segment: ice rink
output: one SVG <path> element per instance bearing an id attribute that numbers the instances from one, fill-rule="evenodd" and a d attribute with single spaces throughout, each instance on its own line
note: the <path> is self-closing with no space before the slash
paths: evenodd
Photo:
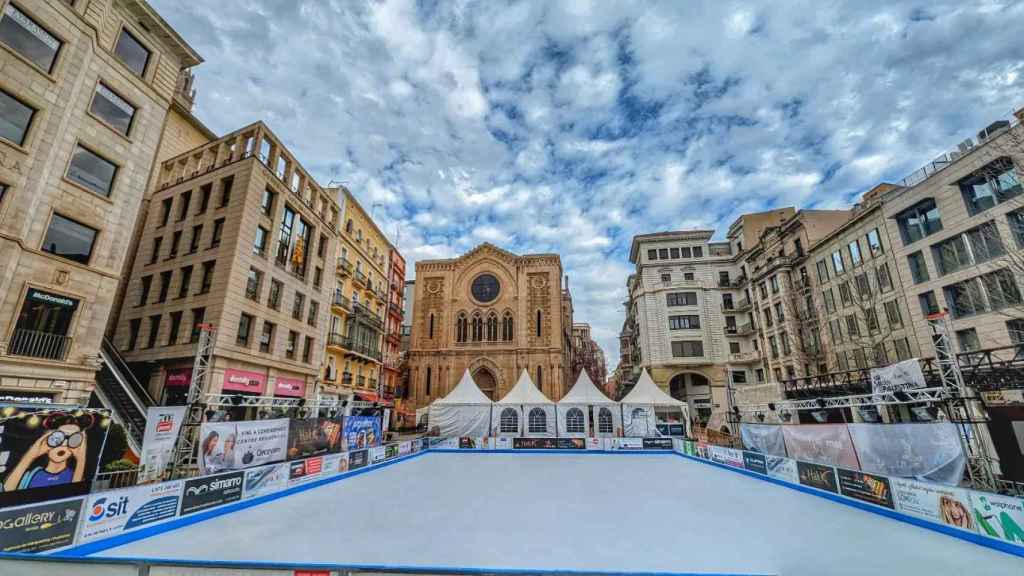
<path id="1" fill-rule="evenodd" d="M 1024 559 L 747 476 L 669 454 L 578 454 L 430 453 L 410 460 L 98 553 L 102 556 L 218 560 L 320 562 L 326 563 L 512 569 L 694 572 L 801 575 L 927 574 L 1024 574 Z"/>

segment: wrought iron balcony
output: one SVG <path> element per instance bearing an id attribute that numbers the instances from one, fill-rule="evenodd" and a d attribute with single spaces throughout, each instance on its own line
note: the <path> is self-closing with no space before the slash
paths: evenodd
<path id="1" fill-rule="evenodd" d="M 758 350 L 752 350 L 747 352 L 733 353 L 729 354 L 729 362 L 742 364 L 747 363 L 757 362 L 761 360 L 761 352 Z"/>
<path id="2" fill-rule="evenodd" d="M 347 311 L 351 310 L 351 303 L 349 299 L 342 294 L 341 290 L 336 289 L 333 296 L 332 305 L 339 308 L 343 309 Z"/>
<path id="3" fill-rule="evenodd" d="M 365 273 L 360 270 L 355 270 L 354 274 L 354 278 L 356 282 L 357 282 L 365 287 L 367 284 L 368 279 Z"/>
<path id="4" fill-rule="evenodd" d="M 337 267 L 336 269 L 337 273 L 343 276 L 350 276 L 353 272 L 353 267 L 350 261 L 343 257 L 339 257 L 337 260 Z"/>
<path id="5" fill-rule="evenodd" d="M 72 338 L 64 335 L 25 329 L 15 329 L 7 349 L 7 354 L 61 361 L 65 360 L 72 343 Z"/>
<path id="6" fill-rule="evenodd" d="M 352 385 L 353 377 L 352 372 L 343 372 L 342 377 L 342 384 L 350 386 Z"/>

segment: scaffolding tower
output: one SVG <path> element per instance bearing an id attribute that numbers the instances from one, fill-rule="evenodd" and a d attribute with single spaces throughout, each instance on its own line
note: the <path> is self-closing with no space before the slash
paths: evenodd
<path id="1" fill-rule="evenodd" d="M 215 332 L 212 324 L 201 324 L 197 326 L 198 332 L 191 382 L 187 398 L 187 406 L 185 418 L 179 431 L 174 450 L 170 479 L 193 476 L 197 467 L 196 458 L 196 451 L 199 429 L 202 424 L 206 405 L 202 400 L 201 391 L 205 389 L 211 367 Z"/>

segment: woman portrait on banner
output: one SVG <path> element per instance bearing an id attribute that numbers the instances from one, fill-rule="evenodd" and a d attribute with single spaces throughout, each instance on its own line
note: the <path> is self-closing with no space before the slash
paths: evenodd
<path id="1" fill-rule="evenodd" d="M 220 447 L 220 436 L 218 432 L 211 430 L 207 436 L 203 440 L 201 446 L 201 472 L 205 474 L 214 473 L 230 469 L 233 467 L 234 455 L 235 434 L 228 434 Z"/>
<path id="2" fill-rule="evenodd" d="M 952 497 L 944 494 L 940 499 L 940 510 L 943 521 L 949 525 L 967 529 L 973 529 L 973 522 L 966 505 Z"/>
<path id="3" fill-rule="evenodd" d="M 5 480 L 3 487 L 5 492 L 33 488 L 40 488 L 83 481 L 87 462 L 88 443 L 85 432 L 94 425 L 95 415 L 86 413 L 78 416 L 67 413 L 56 413 L 48 416 L 42 423 L 42 427 L 45 432 L 27 450 Z"/>

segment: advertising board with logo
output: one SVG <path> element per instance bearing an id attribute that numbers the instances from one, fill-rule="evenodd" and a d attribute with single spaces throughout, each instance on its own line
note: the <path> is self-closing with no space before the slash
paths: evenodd
<path id="1" fill-rule="evenodd" d="M 413 442 L 409 441 L 403 441 L 398 444 L 398 454 L 401 456 L 413 453 Z"/>
<path id="2" fill-rule="evenodd" d="M 375 416 L 349 416 L 344 419 L 344 436 L 348 450 L 357 450 L 380 445 L 382 437 L 381 422 L 379 417 Z"/>
<path id="3" fill-rule="evenodd" d="M 767 464 L 765 455 L 758 453 L 747 451 L 743 451 L 743 466 L 748 470 L 762 474 L 767 475 Z"/>
<path id="4" fill-rule="evenodd" d="M 797 467 L 799 483 L 804 485 L 831 492 L 836 493 L 838 492 L 835 470 L 834 467 L 807 462 L 797 461 Z"/>
<path id="5" fill-rule="evenodd" d="M 0 552 L 18 552 L 25 553 L 45 551 L 69 545 L 73 543 L 84 498 L 0 510 Z"/>
<path id="6" fill-rule="evenodd" d="M 470 437 L 460 437 L 458 440 L 458 448 L 461 449 L 470 449 L 468 450 L 484 449 L 484 443 L 482 438 Z"/>
<path id="7" fill-rule="evenodd" d="M 960 488 L 924 482 L 912 479 L 894 477 L 889 479 L 893 491 L 895 507 L 898 511 L 938 523 L 974 531 L 978 530 L 972 515 L 968 491 Z"/>
<path id="8" fill-rule="evenodd" d="M 495 441 L 495 449 L 513 449 L 512 437 L 496 437 L 494 441 Z"/>
<path id="9" fill-rule="evenodd" d="M 383 446 L 377 446 L 369 449 L 369 458 L 371 464 L 376 464 L 380 463 L 384 461 L 386 457 L 386 448 Z"/>
<path id="10" fill-rule="evenodd" d="M 1024 545 L 1024 499 L 995 494 L 971 491 L 970 498 L 974 517 L 979 533 L 1020 545 Z"/>
<path id="11" fill-rule="evenodd" d="M 385 449 L 385 459 L 390 460 L 398 457 L 399 453 L 399 449 L 397 444 L 389 444 L 384 447 Z"/>
<path id="12" fill-rule="evenodd" d="M 730 448 L 714 445 L 710 445 L 708 448 L 711 460 L 718 463 L 739 468 L 744 468 L 744 463 L 743 452 L 737 449 Z"/>
<path id="13" fill-rule="evenodd" d="M 338 457 L 336 472 L 343 473 L 349 471 L 350 467 L 350 453 L 344 452 L 337 455 Z"/>
<path id="14" fill-rule="evenodd" d="M 585 439 L 581 438 L 513 438 L 513 449 L 536 449 L 540 450 L 553 449 L 578 450 L 582 450 L 586 448 Z"/>
<path id="15" fill-rule="evenodd" d="M 843 469 L 837 469 L 839 493 L 850 498 L 889 508 L 894 508 L 892 490 L 888 478 L 863 472 Z"/>
<path id="16" fill-rule="evenodd" d="M 238 471 L 224 474 L 192 479 L 185 482 L 181 503 L 181 515 L 193 513 L 240 500 L 242 495 L 244 480 L 244 471 Z"/>
<path id="17" fill-rule="evenodd" d="M 288 463 L 283 462 L 250 469 L 245 471 L 243 498 L 249 498 L 267 495 L 283 489 L 287 487 L 290 468 Z"/>
<path id="18" fill-rule="evenodd" d="M 628 438 L 624 437 L 622 438 L 613 438 L 612 448 L 616 450 L 628 450 L 643 449 L 643 438 Z"/>
<path id="19" fill-rule="evenodd" d="M 321 476 L 323 477 L 327 477 L 335 475 L 339 473 L 341 466 L 341 462 L 343 455 L 346 459 L 346 471 L 347 469 L 347 453 L 337 453 L 333 454 L 327 454 L 323 456 L 323 470 Z"/>
<path id="20" fill-rule="evenodd" d="M 171 481 L 106 492 L 91 497 L 85 510 L 85 516 L 79 537 L 80 543 L 113 536 L 132 529 L 176 517 L 183 486 L 183 481 Z"/>
<path id="21" fill-rule="evenodd" d="M 296 485 L 311 481 L 320 478 L 324 468 L 324 463 L 323 456 L 316 456 L 314 457 L 289 462 L 290 467 L 289 478 L 289 485 Z"/>
<path id="22" fill-rule="evenodd" d="M 586 450 L 605 450 L 605 438 L 586 438 Z"/>
<path id="23" fill-rule="evenodd" d="M 356 470 L 364 467 L 368 465 L 368 450 L 357 450 L 349 452 L 349 470 Z"/>
<path id="24" fill-rule="evenodd" d="M 672 438 L 663 437 L 661 438 L 642 438 L 642 445 L 644 449 L 662 449 L 671 450 L 673 446 L 672 443 Z"/>
<path id="25" fill-rule="evenodd" d="M 154 406 L 147 409 L 146 423 L 140 460 L 139 482 L 158 481 L 162 475 L 171 458 L 180 427 L 187 410 L 187 406 Z"/>
<path id="26" fill-rule="evenodd" d="M 200 474 L 205 475 L 230 470 L 237 470 L 285 460 L 287 448 L 289 444 L 290 419 L 280 419 L 231 422 L 204 423 L 201 428 L 200 456 L 199 461 Z"/>
<path id="27" fill-rule="evenodd" d="M 332 419 L 326 418 L 290 419 L 287 440 L 287 459 L 291 460 L 328 453 L 336 453 L 344 450 L 343 420 L 340 416 Z"/>
<path id="28" fill-rule="evenodd" d="M 799 483 L 799 477 L 795 460 L 789 458 L 778 456 L 766 456 L 766 462 L 767 474 L 771 477 L 795 484 Z"/>

